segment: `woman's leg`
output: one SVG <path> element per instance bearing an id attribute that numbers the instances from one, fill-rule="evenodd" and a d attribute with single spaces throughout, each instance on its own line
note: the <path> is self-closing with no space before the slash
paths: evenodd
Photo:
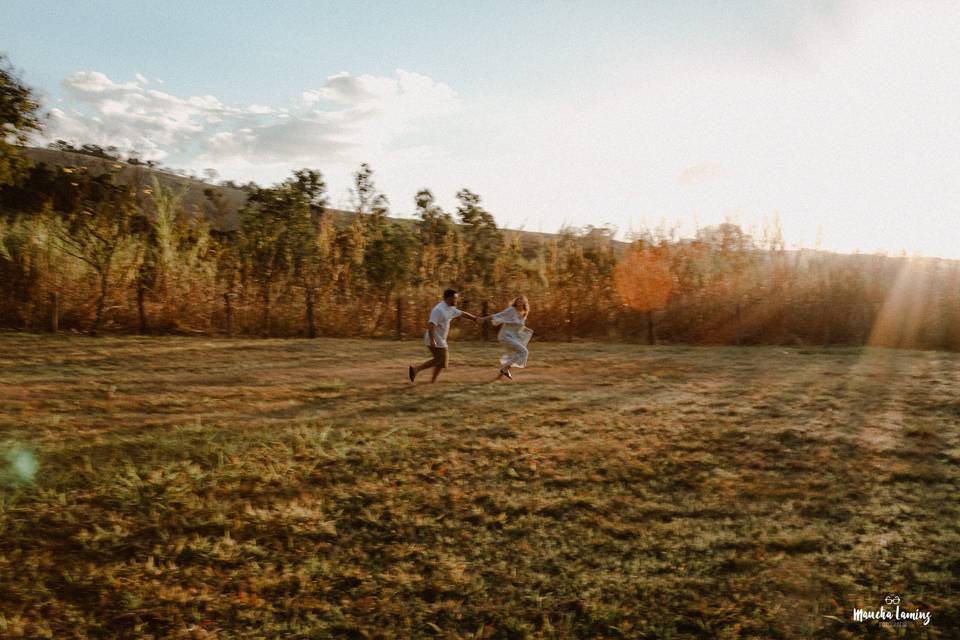
<path id="1" fill-rule="evenodd" d="M 506 352 L 501 358 L 501 369 L 509 370 L 510 367 L 516 366 L 520 368 L 525 367 L 529 353 L 527 347 L 517 340 L 507 337 L 503 341 L 506 348 Z"/>
<path id="2" fill-rule="evenodd" d="M 513 365 L 522 368 L 526 366 L 529 354 L 529 350 L 526 346 L 521 344 L 518 350 L 517 360 Z"/>
<path id="3" fill-rule="evenodd" d="M 528 352 L 525 346 L 520 341 L 508 336 L 502 340 L 506 349 L 506 351 L 501 358 L 501 362 L 500 377 L 504 376 L 512 380 L 511 367 L 516 366 L 521 367 L 525 366 Z"/>

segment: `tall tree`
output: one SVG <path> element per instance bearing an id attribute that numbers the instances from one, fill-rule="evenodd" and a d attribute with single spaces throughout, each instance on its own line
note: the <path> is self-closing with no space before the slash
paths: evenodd
<path id="1" fill-rule="evenodd" d="M 185 189 L 175 192 L 166 189 L 154 178 L 151 193 L 153 205 L 153 216 L 145 214 L 139 217 L 136 233 L 139 258 L 136 279 L 139 331 L 144 334 L 147 330 L 147 320 L 145 306 L 145 299 L 148 291 L 164 295 L 171 272 L 175 267 L 176 253 L 176 217 L 179 206 L 185 194 Z"/>
<path id="2" fill-rule="evenodd" d="M 116 183 L 114 175 L 108 173 L 95 177 L 79 175 L 69 183 L 75 190 L 74 206 L 55 212 L 61 224 L 50 224 L 63 252 L 80 260 L 91 268 L 97 277 L 98 293 L 95 318 L 91 327 L 91 334 L 97 335 L 102 324 L 105 305 L 109 292 L 110 282 L 119 253 L 131 240 L 131 235 L 138 223 L 140 211 L 136 203 L 136 193 L 131 187 Z"/>
<path id="3" fill-rule="evenodd" d="M 408 227 L 397 223 L 383 225 L 380 231 L 367 245 L 367 257 L 364 262 L 366 278 L 374 287 L 378 305 L 370 331 L 375 331 L 380 325 L 386 310 L 390 308 L 390 301 L 403 287 L 412 271 L 416 239 Z"/>
<path id="4" fill-rule="evenodd" d="M 213 247 L 215 254 L 215 280 L 218 291 L 222 291 L 221 295 L 224 302 L 224 330 L 228 336 L 232 336 L 234 332 L 234 301 L 238 294 L 242 283 L 243 267 L 241 242 L 238 231 L 217 231 L 212 234 L 214 240 Z"/>
<path id="5" fill-rule="evenodd" d="M 209 227 L 204 219 L 183 215 L 182 205 L 187 192 L 186 188 L 165 187 L 154 177 L 150 188 L 146 189 L 145 209 L 139 220 L 136 236 L 139 261 L 135 279 L 141 333 L 147 330 L 145 303 L 148 294 L 162 304 L 166 320 L 173 325 L 191 315 L 188 310 L 195 307 L 179 293 L 200 287 L 208 275 L 214 276 L 215 265 L 206 259 L 212 255 Z"/>
<path id="6" fill-rule="evenodd" d="M 413 282 L 415 286 L 431 285 L 435 287 L 440 283 L 455 281 L 459 276 L 461 256 L 459 233 L 453 217 L 436 204 L 434 196 L 430 190 L 422 189 L 415 196 L 416 214 L 419 219 L 416 227 L 419 244 L 417 271 Z"/>
<path id="7" fill-rule="evenodd" d="M 304 290 L 305 316 L 308 337 L 313 338 L 317 336 L 317 326 L 315 312 L 318 294 L 332 285 L 338 274 L 334 227 L 326 214 L 326 184 L 320 172 L 305 169 L 294 173 L 294 178 L 287 182 L 291 191 L 289 202 L 293 252 L 292 265 L 296 283 Z"/>
<path id="8" fill-rule="evenodd" d="M 372 312 L 372 330 L 379 326 L 385 310 L 389 307 L 390 299 L 400 283 L 406 276 L 409 261 L 410 235 L 406 229 L 388 222 L 389 202 L 386 196 L 378 190 L 373 179 L 373 171 L 365 162 L 354 175 L 354 184 L 350 191 L 357 222 L 362 223 L 362 282 L 354 278 L 354 292 L 362 295 L 369 295 L 376 304 Z M 361 234 L 361 229 L 353 229 L 352 238 L 358 238 Z"/>
<path id="9" fill-rule="evenodd" d="M 0 54 L 0 184 L 15 184 L 21 181 L 30 163 L 21 149 L 28 141 L 31 134 L 41 130 L 41 122 L 38 115 L 39 106 L 30 89 L 19 78 L 6 56 Z"/>
<path id="10" fill-rule="evenodd" d="M 646 315 L 647 337 L 649 344 L 655 344 L 655 332 L 653 314 L 655 310 L 665 305 L 670 296 L 672 287 L 672 278 L 666 253 L 665 247 L 652 246 L 640 240 L 634 243 L 626 257 L 617 265 L 614 275 L 616 287 L 624 302 L 631 308 Z"/>
<path id="11" fill-rule="evenodd" d="M 351 200 L 355 213 L 360 217 L 369 216 L 365 219 L 369 225 L 376 229 L 382 224 L 389 211 L 389 201 L 385 195 L 379 192 L 373 180 L 373 170 L 367 163 L 363 163 L 353 177 L 354 181 L 350 190 Z"/>
<path id="12" fill-rule="evenodd" d="M 462 225 L 467 252 L 466 259 L 466 287 L 476 290 L 491 286 L 493 282 L 494 264 L 503 245 L 503 238 L 492 215 L 481 206 L 481 197 L 468 189 L 462 189 L 456 196 L 460 203 L 457 209 L 458 218 Z"/>
<path id="13" fill-rule="evenodd" d="M 263 329 L 266 335 L 271 335 L 271 308 L 273 288 L 283 277 L 293 272 L 302 256 L 315 222 L 315 209 L 322 211 L 325 201 L 325 185 L 320 172 L 304 169 L 294 173 L 293 177 L 275 187 L 259 188 L 249 196 L 247 203 L 241 211 L 241 225 L 244 258 L 249 266 L 249 273 L 259 286 L 263 305 Z"/>

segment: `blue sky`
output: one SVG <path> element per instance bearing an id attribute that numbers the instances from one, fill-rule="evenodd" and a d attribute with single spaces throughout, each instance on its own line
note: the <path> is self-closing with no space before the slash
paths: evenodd
<path id="1" fill-rule="evenodd" d="M 39 2 L 35 0 L 3 0 L 6 17 L 0 28 L 6 52 L 30 63 L 26 79 L 54 92 L 62 78 L 79 68 L 98 70 L 113 78 L 130 78 L 136 73 L 162 78 L 186 94 L 211 93 L 229 102 L 259 102 L 298 94 L 302 87 L 341 70 L 383 75 L 397 68 L 411 69 L 457 86 L 466 95 L 494 92 L 535 92 L 571 76 L 589 80 L 592 71 L 607 60 L 640 53 L 644 46 L 711 41 L 732 47 L 741 37 L 771 44 L 790 30 L 790 3 L 724 2 L 669 3 L 659 2 L 317 2 L 304 1 L 260 2 Z"/>
<path id="2" fill-rule="evenodd" d="M 371 162 L 397 213 L 410 212 L 415 190 L 430 186 L 447 208 L 460 187 L 474 188 L 503 225 L 555 231 L 560 225 L 613 224 L 622 230 L 663 224 L 689 236 L 699 226 L 733 219 L 757 233 L 779 218 L 789 244 L 837 249 L 960 256 L 954 222 L 959 212 L 960 133 L 947 105 L 958 103 L 960 7 L 950 2 L 554 2 L 29 2 L 1 0 L 0 45 L 53 112 L 48 135 L 124 147 L 195 172 L 213 166 L 222 177 L 270 183 L 305 165 L 327 174 L 333 204 L 343 204 L 350 173 L 362 160 Z"/>

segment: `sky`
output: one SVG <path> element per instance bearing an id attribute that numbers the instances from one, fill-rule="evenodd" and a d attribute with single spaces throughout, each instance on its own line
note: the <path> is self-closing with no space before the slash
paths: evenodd
<path id="1" fill-rule="evenodd" d="M 960 37 L 960 2 L 884 1 L 514 2 L 243 2 L 57 2 L 0 0 L 0 49 L 38 94 L 48 115 L 45 138 L 108 145 L 199 174 L 211 167 L 224 179 L 272 184 L 303 167 L 320 169 L 328 181 L 331 206 L 347 207 L 351 173 L 368 161 L 395 215 L 412 215 L 415 192 L 429 187 L 447 210 L 455 210 L 458 189 L 474 190 L 502 226 L 552 232 L 563 226 L 614 225 L 622 235 L 647 228 L 675 229 L 678 236 L 691 236 L 700 227 L 732 220 L 760 237 L 778 223 L 788 246 L 960 258 Z"/>

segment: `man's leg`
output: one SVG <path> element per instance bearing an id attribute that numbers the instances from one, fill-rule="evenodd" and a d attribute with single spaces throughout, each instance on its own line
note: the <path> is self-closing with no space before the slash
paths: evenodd
<path id="1" fill-rule="evenodd" d="M 427 369 L 441 367 L 445 366 L 444 357 L 446 350 L 444 349 L 435 349 L 431 347 L 427 347 L 431 350 L 432 358 L 415 367 L 412 367 L 414 377 L 420 372 Z M 433 376 L 434 381 L 439 373 L 436 370 Z"/>
<path id="2" fill-rule="evenodd" d="M 432 358 L 424 362 L 418 366 L 414 367 L 414 372 L 418 373 L 423 370 L 437 366 L 438 362 L 436 358 Z"/>
<path id="3" fill-rule="evenodd" d="M 431 382 L 436 382 L 439 375 L 442 370 L 448 366 L 448 352 L 446 348 L 440 348 L 438 349 L 431 349 L 434 355 L 435 364 Z"/>

